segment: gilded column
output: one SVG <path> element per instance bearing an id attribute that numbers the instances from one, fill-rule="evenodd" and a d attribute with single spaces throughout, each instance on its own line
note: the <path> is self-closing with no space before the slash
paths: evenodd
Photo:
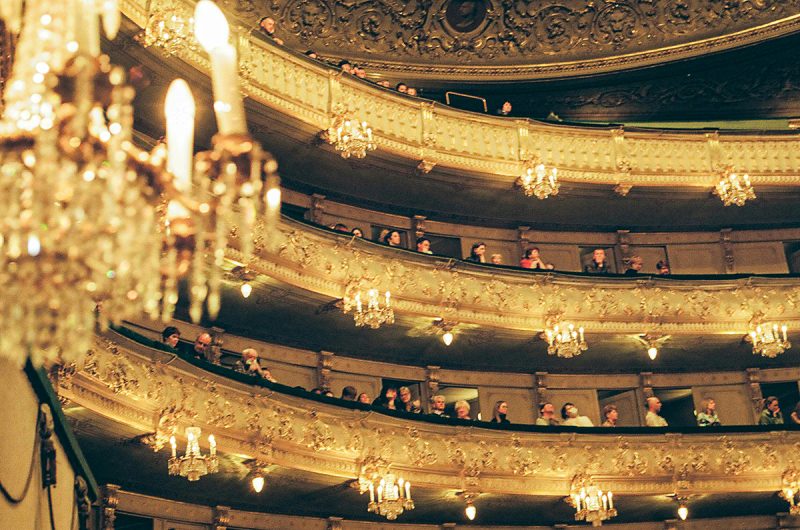
<path id="1" fill-rule="evenodd" d="M 120 486 L 113 484 L 107 484 L 103 487 L 102 496 L 102 530 L 114 530 L 115 527 L 116 511 L 119 501 L 119 492 Z"/>

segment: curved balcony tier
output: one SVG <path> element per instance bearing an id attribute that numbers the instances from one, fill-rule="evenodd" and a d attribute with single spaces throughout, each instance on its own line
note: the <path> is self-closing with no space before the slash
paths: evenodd
<path id="1" fill-rule="evenodd" d="M 794 131 L 759 133 L 631 129 L 561 125 L 482 115 L 461 111 L 433 102 L 403 96 L 339 72 L 252 34 L 249 27 L 237 29 L 244 91 L 248 96 L 250 131 L 278 158 L 285 183 L 295 189 L 341 196 L 351 202 L 385 204 L 385 209 L 448 218 L 488 219 L 506 226 L 529 225 L 532 219 L 563 226 L 629 227 L 782 226 L 800 223 L 796 209 L 800 144 Z M 129 65 L 142 64 L 151 80 L 158 81 L 141 88 L 137 104 L 140 130 L 157 138 L 163 133 L 160 107 L 167 82 L 177 71 L 189 79 L 201 99 L 208 101 L 208 60 L 203 52 L 179 48 L 176 58 L 165 59 L 155 48 L 146 51 L 129 40 L 111 44 L 114 59 Z M 321 145 L 317 134 L 330 126 L 335 109 L 349 109 L 358 120 L 366 120 L 373 131 L 378 149 L 362 162 L 341 160 L 327 144 Z M 557 197 L 543 201 L 527 198 L 512 188 L 525 160 L 536 157 L 558 167 L 563 187 Z M 712 168 L 727 163 L 749 174 L 759 199 L 741 209 L 725 208 L 710 192 L 718 180 Z M 143 0 L 123 2 L 129 38 L 147 24 L 147 3 Z M 199 117 L 200 144 L 208 140 L 214 130 L 210 114 Z M 663 200 L 669 199 L 670 208 L 664 208 Z"/>
<path id="2" fill-rule="evenodd" d="M 781 489 L 783 473 L 795 466 L 800 443 L 800 432 L 782 429 L 746 428 L 692 429 L 668 432 L 662 429 L 595 429 L 500 426 L 408 415 L 322 397 L 311 398 L 304 392 L 268 382 L 253 387 L 251 378 L 229 370 L 149 348 L 113 333 L 98 337 L 84 364 L 55 371 L 60 399 L 68 400 L 67 411 L 90 458 L 100 459 L 101 476 L 111 468 L 123 487 L 173 498 L 193 487 L 180 478 L 167 479 L 168 438 L 175 433 L 183 446 L 182 429 L 193 425 L 215 436 L 222 460 L 220 473 L 202 478 L 207 487 L 194 489 L 183 500 L 209 499 L 239 508 L 327 517 L 334 503 L 339 517 L 367 518 L 365 497 L 345 485 L 374 469 L 390 468 L 413 484 L 417 509 L 401 516 L 408 522 L 442 523 L 441 515 L 459 504 L 452 492 L 469 490 L 478 493 L 488 502 L 480 508 L 483 522 L 543 522 L 547 524 L 571 520 L 574 510 L 562 502 L 575 475 L 588 474 L 605 490 L 613 490 L 620 515 L 614 522 L 632 522 L 668 518 L 675 508 L 668 495 L 700 496 L 694 514 L 748 515 L 780 512 L 782 501 L 774 494 Z M 256 458 L 276 469 L 275 483 L 289 488 L 261 498 L 244 492 L 242 461 Z M 316 502 L 286 502 L 303 490 Z M 163 472 L 164 481 L 152 479 Z"/>
<path id="3" fill-rule="evenodd" d="M 791 326 L 800 320 L 800 282 L 792 275 L 680 277 L 593 275 L 516 270 L 468 263 L 389 248 L 343 234 L 335 234 L 284 218 L 279 229 L 258 239 L 255 257 L 247 261 L 247 268 L 293 286 L 336 299 L 370 288 L 391 292 L 394 311 L 413 316 L 443 316 L 460 323 L 521 330 L 542 330 L 551 316 L 586 327 L 588 333 L 642 333 L 643 328 L 652 327 L 666 334 L 717 333 L 743 335 L 756 320 L 787 322 Z M 241 266 L 246 258 L 232 247 L 227 255 Z"/>

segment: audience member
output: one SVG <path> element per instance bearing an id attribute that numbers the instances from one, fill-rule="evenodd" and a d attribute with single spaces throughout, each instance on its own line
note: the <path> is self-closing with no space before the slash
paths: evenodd
<path id="1" fill-rule="evenodd" d="M 277 24 L 275 20 L 268 16 L 266 16 L 261 18 L 259 22 L 259 27 L 265 35 L 272 39 L 276 43 L 280 45 L 284 44 L 283 40 L 275 36 L 275 32 Z"/>
<path id="2" fill-rule="evenodd" d="M 793 423 L 797 425 L 800 425 L 800 402 L 798 402 L 796 406 L 794 411 L 790 414 L 790 418 Z"/>
<path id="3" fill-rule="evenodd" d="M 603 248 L 598 248 L 593 251 L 592 261 L 584 267 L 584 272 L 598 274 L 607 274 L 609 271 L 605 251 Z"/>
<path id="4" fill-rule="evenodd" d="M 449 417 L 445 412 L 445 405 L 446 407 L 445 398 L 443 395 L 438 394 L 431 396 L 430 401 L 430 414 L 436 415 L 442 417 Z"/>
<path id="5" fill-rule="evenodd" d="M 317 53 L 312 50 L 308 50 L 303 54 L 312 59 L 318 60 L 317 59 L 319 58 Z"/>
<path id="6" fill-rule="evenodd" d="M 408 87 L 407 92 L 406 92 L 409 96 L 416 97 L 418 94 L 418 92 L 416 88 L 412 87 Z"/>
<path id="7" fill-rule="evenodd" d="M 502 116 L 509 116 L 512 110 L 512 105 L 509 101 L 505 101 L 500 108 L 496 110 L 496 114 Z"/>
<path id="8" fill-rule="evenodd" d="M 356 227 L 351 230 L 351 234 L 356 237 L 363 238 L 363 232 L 361 228 L 357 227 Z"/>
<path id="9" fill-rule="evenodd" d="M 341 399 L 349 401 L 356 401 L 357 397 L 357 391 L 355 387 L 351 386 L 345 386 L 342 390 Z"/>
<path id="10" fill-rule="evenodd" d="M 338 63 L 338 67 L 344 72 L 349 74 L 353 74 L 353 68 L 351 64 L 348 60 L 344 59 Z"/>
<path id="11" fill-rule="evenodd" d="M 268 368 L 261 368 L 257 351 L 252 348 L 247 348 L 242 351 L 242 363 L 245 374 L 256 375 L 271 382 L 276 383 L 277 381 L 271 374 Z M 320 392 L 316 392 L 315 388 L 314 393 L 322 393 L 320 388 Z"/>
<path id="12" fill-rule="evenodd" d="M 490 259 L 491 263 L 495 265 L 502 265 L 503 263 L 502 255 L 498 253 L 492 253 Z"/>
<path id="13" fill-rule="evenodd" d="M 364 69 L 358 66 L 354 66 L 353 68 L 353 72 L 355 76 L 361 79 L 366 79 L 367 75 Z"/>
<path id="14" fill-rule="evenodd" d="M 371 400 L 368 394 L 364 392 L 363 392 L 359 394 L 358 398 L 358 402 L 364 404 L 370 404 Z"/>
<path id="15" fill-rule="evenodd" d="M 380 80 L 382 81 L 378 81 L 376 84 L 382 87 L 389 89 L 391 88 L 391 85 L 389 81 L 387 80 Z"/>
<path id="16" fill-rule="evenodd" d="M 529 269 L 550 270 L 554 268 L 552 264 L 548 264 L 543 261 L 540 256 L 538 247 L 531 247 L 525 251 L 525 255 L 520 261 L 520 267 Z"/>
<path id="17" fill-rule="evenodd" d="M 481 242 L 477 242 L 472 245 L 471 249 L 470 254 L 465 260 L 475 262 L 484 263 L 486 262 L 485 257 L 486 247 L 485 243 Z"/>
<path id="18" fill-rule="evenodd" d="M 434 254 L 430 249 L 431 243 L 429 239 L 423 236 L 416 240 L 416 248 L 417 252 L 428 254 Z"/>
<path id="19" fill-rule="evenodd" d="M 456 419 L 468 420 L 472 419 L 469 414 L 470 410 L 470 406 L 468 402 L 464 400 L 457 400 L 454 406 L 454 410 L 456 414 Z"/>
<path id="20" fill-rule="evenodd" d="M 372 404 L 374 406 L 378 406 L 394 410 L 398 409 L 395 402 L 397 395 L 397 389 L 389 387 L 385 389 L 383 395 L 375 399 Z"/>
<path id="21" fill-rule="evenodd" d="M 770 396 L 765 399 L 764 405 L 764 409 L 761 414 L 759 420 L 759 425 L 781 425 L 785 423 L 781 412 L 778 398 L 774 396 Z"/>
<path id="22" fill-rule="evenodd" d="M 539 405 L 540 412 L 540 416 L 536 421 L 536 425 L 543 426 L 555 426 L 559 425 L 559 421 L 555 416 L 555 412 L 554 405 L 549 402 L 545 402 Z"/>
<path id="23" fill-rule="evenodd" d="M 624 274 L 627 275 L 638 275 L 643 267 L 643 261 L 641 257 L 637 255 L 630 258 L 628 267 Z"/>
<path id="24" fill-rule="evenodd" d="M 180 336 L 180 332 L 177 327 L 169 326 L 163 329 L 161 336 L 163 338 L 161 339 L 164 344 L 172 349 L 176 349 L 179 342 Z"/>
<path id="25" fill-rule="evenodd" d="M 604 427 L 616 427 L 618 418 L 618 410 L 617 405 L 609 404 L 603 407 L 602 414 L 604 420 L 601 426 Z"/>
<path id="26" fill-rule="evenodd" d="M 667 421 L 659 414 L 662 407 L 662 404 L 659 398 L 654 396 L 652 397 L 648 397 L 646 401 L 647 412 L 645 422 L 647 427 L 664 427 L 668 426 Z"/>
<path id="27" fill-rule="evenodd" d="M 661 260 L 657 262 L 656 267 L 657 270 L 659 275 L 669 275 L 670 273 L 670 269 L 668 264 L 666 260 Z"/>
<path id="28" fill-rule="evenodd" d="M 703 398 L 700 403 L 700 409 L 696 414 L 697 425 L 701 427 L 714 426 L 720 426 L 721 424 L 715 410 L 715 400 L 712 398 Z"/>
<path id="29" fill-rule="evenodd" d="M 197 337 L 194 343 L 193 348 L 193 355 L 197 358 L 205 360 L 208 360 L 207 354 L 212 341 L 212 338 L 210 334 L 206 332 L 201 332 Z"/>
<path id="30" fill-rule="evenodd" d="M 389 230 L 386 234 L 382 239 L 383 243 L 389 246 L 394 247 L 399 247 L 401 243 L 401 237 L 399 231 L 395 230 Z"/>
<path id="31" fill-rule="evenodd" d="M 345 224 L 341 223 L 336 223 L 332 229 L 336 231 L 348 233 L 349 231 L 348 227 Z"/>
<path id="32" fill-rule="evenodd" d="M 399 396 L 400 400 L 399 409 L 407 412 L 414 413 L 422 413 L 421 405 L 419 400 L 413 400 L 411 391 L 407 386 L 403 386 L 399 388 Z"/>
<path id="33" fill-rule="evenodd" d="M 404 83 L 401 82 L 397 84 L 395 88 L 398 92 L 406 94 L 408 91 L 408 86 Z"/>
<path id="34" fill-rule="evenodd" d="M 563 419 L 561 425 L 566 426 L 589 427 L 593 427 L 593 424 L 589 418 L 585 416 L 580 416 L 577 408 L 574 404 L 567 402 L 562 406 L 561 415 Z"/>
<path id="35" fill-rule="evenodd" d="M 511 422 L 507 418 L 508 409 L 508 405 L 506 401 L 496 401 L 493 411 L 493 416 L 491 420 L 489 420 L 493 423 L 508 424 Z"/>

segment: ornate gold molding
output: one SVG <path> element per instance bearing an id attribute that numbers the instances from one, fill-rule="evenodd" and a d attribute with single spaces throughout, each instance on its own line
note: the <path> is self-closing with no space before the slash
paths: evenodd
<path id="1" fill-rule="evenodd" d="M 62 389 L 74 402 L 99 414 L 138 426 L 141 419 L 129 413 L 136 408 L 163 410 L 170 404 L 185 413 L 177 415 L 171 431 L 179 433 L 190 424 L 216 436 L 219 451 L 267 459 L 278 466 L 355 479 L 375 462 L 386 462 L 417 486 L 444 489 L 463 489 L 465 484 L 480 492 L 546 495 L 566 495 L 573 475 L 585 472 L 619 495 L 669 494 L 675 491 L 676 481 L 685 494 L 780 490 L 783 472 L 799 463 L 800 432 L 666 434 L 605 434 L 517 432 L 441 425 L 358 411 L 268 391 L 212 375 L 177 359 L 162 364 L 163 354 L 124 339 L 112 340 L 99 338 L 87 358 L 104 369 L 92 372 L 81 369 L 69 388 Z M 96 392 L 82 391 L 100 386 L 106 389 L 104 398 Z M 155 430 L 160 423 L 155 416 L 145 428 Z M 115 374 L 124 374 L 124 390 L 116 392 L 120 380 Z M 217 403 L 223 414 L 211 410 L 207 403 Z"/>
<path id="2" fill-rule="evenodd" d="M 717 181 L 710 166 L 705 133 L 680 133 L 666 130 L 624 131 L 625 156 L 620 161 L 614 154 L 620 133 L 619 127 L 604 129 L 545 124 L 528 120 L 514 120 L 462 112 L 440 104 L 396 95 L 292 53 L 253 34 L 249 22 L 237 28 L 241 67 L 245 76 L 242 89 L 255 101 L 278 111 L 282 119 L 296 125 L 298 120 L 311 129 L 322 130 L 328 128 L 331 110 L 337 103 L 359 111 L 359 118 L 369 122 L 380 150 L 406 158 L 428 171 L 438 165 L 471 173 L 483 183 L 510 188 L 521 170 L 521 160 L 534 153 L 559 167 L 559 180 L 613 186 L 623 191 L 631 186 L 698 187 L 711 189 Z M 720 161 L 748 171 L 754 186 L 791 186 L 800 184 L 800 140 L 794 134 L 724 135 L 719 140 Z M 146 0 L 125 0 L 122 4 L 123 13 L 141 28 L 146 22 Z M 177 55 L 200 72 L 208 72 L 208 60 L 200 51 L 187 49 Z M 768 32 L 778 27 L 800 29 L 800 14 L 781 22 L 756 28 L 753 32 Z M 191 6 L 192 0 L 180 0 Z M 620 60 L 633 60 L 627 55 Z"/>
<path id="3" fill-rule="evenodd" d="M 748 44 L 797 30 L 797 0 L 722 3 L 705 0 L 685 0 L 678 2 L 648 2 L 637 0 L 619 0 L 612 2 L 587 2 L 583 0 L 563 0 L 558 3 L 502 0 L 477 0 L 465 3 L 454 0 L 434 0 L 429 3 L 373 2 L 350 3 L 342 0 L 271 0 L 270 15 L 276 19 L 279 36 L 295 49 L 335 50 L 333 56 L 357 61 L 373 71 L 393 72 L 399 75 L 435 78 L 500 80 L 592 74 L 680 59 Z M 226 0 L 220 3 L 253 28 L 265 13 L 244 3 Z"/>
<path id="4" fill-rule="evenodd" d="M 536 273 L 490 269 L 459 262 L 443 263 L 428 256 L 399 251 L 360 240 L 316 229 L 285 218 L 270 239 L 268 249 L 262 239 L 256 242 L 257 257 L 248 263 L 252 269 L 294 286 L 334 298 L 342 298 L 348 285 L 355 281 L 367 282 L 380 291 L 391 290 L 394 310 L 399 315 L 439 317 L 443 306 L 448 308 L 448 319 L 462 323 L 504 328 L 528 330 L 532 333 L 543 330 L 548 313 L 557 312 L 566 320 L 586 328 L 588 338 L 593 333 L 643 333 L 649 322 L 658 322 L 662 334 L 747 333 L 753 315 L 759 313 L 790 324 L 800 322 L 800 280 L 790 277 L 776 278 L 758 277 L 706 280 L 681 280 L 656 277 L 629 278 L 571 275 L 567 273 Z M 239 262 L 243 258 L 236 249 L 228 248 L 228 257 Z"/>

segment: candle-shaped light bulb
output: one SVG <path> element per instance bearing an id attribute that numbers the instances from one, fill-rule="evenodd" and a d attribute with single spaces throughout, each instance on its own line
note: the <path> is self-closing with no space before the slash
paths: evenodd
<path id="1" fill-rule="evenodd" d="M 176 190 L 182 193 L 188 193 L 191 189 L 195 110 L 195 103 L 189 85 L 182 79 L 175 79 L 170 85 L 165 102 L 167 157 L 167 169 L 173 176 L 173 183 Z M 167 218 L 171 220 L 188 217 L 189 213 L 183 205 L 173 199 L 168 206 Z"/>
<path id="2" fill-rule="evenodd" d="M 579 333 L 580 341 L 583 342 L 584 340 L 584 328 L 582 327 L 579 328 Z"/>
<path id="3" fill-rule="evenodd" d="M 374 484 L 370 481 L 369 485 L 369 489 L 370 503 L 374 502 L 375 500 Z"/>
<path id="4" fill-rule="evenodd" d="M 170 441 L 171 447 L 172 458 L 176 458 L 176 454 L 177 444 L 175 436 L 174 435 L 170 437 Z"/>
<path id="5" fill-rule="evenodd" d="M 411 494 L 410 490 L 411 486 L 409 481 L 406 481 L 405 484 L 405 495 L 408 500 L 411 500 Z"/>
<path id="6" fill-rule="evenodd" d="M 195 35 L 198 41 L 208 54 L 214 49 L 224 44 L 228 43 L 230 32 L 228 23 L 224 15 L 217 5 L 210 0 L 200 0 L 196 5 L 194 13 L 194 21 Z"/>
<path id="7" fill-rule="evenodd" d="M 610 490 L 607 494 L 609 506 L 609 509 L 613 509 L 614 508 L 613 501 L 613 494 Z"/>
<path id="8" fill-rule="evenodd" d="M 387 308 L 390 307 L 390 296 L 391 296 L 389 291 L 386 291 L 385 294 L 385 303 Z"/>
<path id="9" fill-rule="evenodd" d="M 211 457 L 216 455 L 216 446 L 217 448 L 216 441 L 214 435 L 209 435 L 208 439 L 209 443 Z"/>
<path id="10" fill-rule="evenodd" d="M 782 325 L 781 328 L 783 340 L 785 343 L 787 340 L 787 334 L 788 328 L 786 325 Z"/>

